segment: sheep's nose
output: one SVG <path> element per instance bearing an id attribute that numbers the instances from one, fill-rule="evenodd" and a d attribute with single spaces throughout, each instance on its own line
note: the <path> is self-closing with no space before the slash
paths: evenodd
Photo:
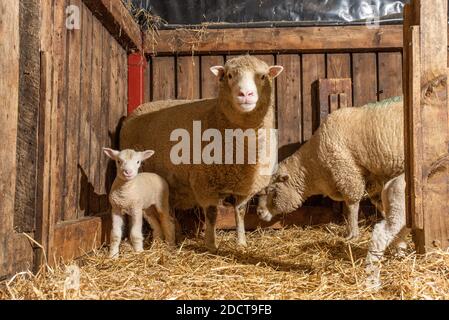
<path id="1" fill-rule="evenodd" d="M 239 97 L 250 97 L 254 96 L 254 92 L 253 91 L 249 91 L 245 92 L 244 91 L 240 91 L 239 93 Z"/>
<path id="2" fill-rule="evenodd" d="M 124 174 L 127 175 L 131 175 L 132 171 L 130 170 L 124 170 Z"/>

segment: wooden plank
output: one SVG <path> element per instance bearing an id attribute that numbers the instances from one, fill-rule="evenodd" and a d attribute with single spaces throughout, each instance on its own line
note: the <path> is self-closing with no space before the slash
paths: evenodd
<path id="1" fill-rule="evenodd" d="M 402 49 L 402 26 L 385 25 L 377 29 L 371 29 L 361 26 L 313 27 L 258 28 L 256 32 L 252 28 L 218 29 L 211 29 L 207 30 L 200 41 L 198 41 L 197 31 L 183 30 L 160 30 L 156 45 L 151 37 L 145 37 L 144 50 L 149 54 L 156 52 L 160 54 L 185 54 L 214 52 L 219 53 L 226 53 L 234 51 L 243 52 L 271 52 L 296 51 L 303 52 L 318 51 L 347 50 Z M 192 49 L 192 40 L 196 43 Z"/>
<path id="2" fill-rule="evenodd" d="M 121 1 L 111 0 L 83 0 L 84 4 L 88 7 L 93 14 L 114 37 L 129 53 L 142 50 L 142 39 L 140 27 L 134 20 L 127 9 Z"/>
<path id="3" fill-rule="evenodd" d="M 191 100 L 200 98 L 200 61 L 198 56 L 182 56 L 177 58 L 177 99 L 184 99 Z"/>
<path id="4" fill-rule="evenodd" d="M 382 52 L 378 54 L 379 90 L 379 100 L 402 95 L 402 54 L 399 52 L 394 52 L 382 53 Z"/>
<path id="5" fill-rule="evenodd" d="M 309 226 L 325 224 L 333 222 L 337 223 L 342 221 L 342 215 L 339 213 L 335 213 L 331 207 L 303 207 L 292 213 L 275 217 L 271 222 L 267 223 L 259 219 L 255 211 L 257 209 L 251 205 L 245 217 L 245 227 L 246 231 L 255 230 L 258 228 L 264 228 L 281 229 L 290 226 Z M 235 230 L 235 215 L 232 208 L 223 208 L 219 215 L 217 217 L 217 229 L 224 230 Z"/>
<path id="6" fill-rule="evenodd" d="M 278 77 L 277 114 L 279 149 L 279 160 L 281 161 L 295 152 L 298 148 L 302 140 L 302 130 L 301 126 L 302 122 L 301 107 L 301 59 L 300 55 L 291 54 L 287 55 L 277 55 L 277 64 L 284 67 L 284 72 Z"/>
<path id="7" fill-rule="evenodd" d="M 347 53 L 342 53 L 344 54 L 338 53 L 340 54 L 327 54 L 327 78 L 351 78 L 351 55 Z"/>
<path id="8" fill-rule="evenodd" d="M 61 261 L 70 261 L 92 251 L 93 249 L 98 248 L 101 244 L 102 225 L 101 218 L 97 217 L 92 218 L 86 218 L 76 221 L 60 223 L 54 230 L 54 243 L 55 241 L 54 253 L 51 257 L 49 262 L 55 264 Z"/>
<path id="9" fill-rule="evenodd" d="M 20 15 L 20 67 L 19 102 L 18 106 L 19 110 L 17 148 L 17 169 L 14 216 L 14 227 L 17 232 L 35 232 L 36 207 L 37 151 L 38 117 L 40 73 L 40 0 L 31 0 L 27 1 L 21 0 Z"/>
<path id="10" fill-rule="evenodd" d="M 13 255 L 7 242 L 9 234 L 13 232 L 14 201 L 16 184 L 16 165 L 17 126 L 18 114 L 19 92 L 19 80 L 20 40 L 19 25 L 20 21 L 19 16 L 19 1 L 9 2 L 2 1 L 0 4 L 0 37 L 2 41 L 0 48 L 0 52 L 2 59 L 0 59 L 0 70 L 2 70 L 2 75 L 0 78 L 0 101 L 2 101 L 2 112 L 0 112 L 0 135 L 4 144 L 0 151 L 0 193 L 2 197 L 0 204 L 0 276 L 3 277 L 11 272 L 11 266 L 10 255 Z"/>
<path id="11" fill-rule="evenodd" d="M 353 86 L 354 102 L 354 106 L 361 106 L 367 103 L 377 101 L 377 72 L 376 53 L 353 53 Z"/>
<path id="12" fill-rule="evenodd" d="M 81 78 L 81 30 L 72 29 L 67 31 L 68 35 L 68 89 L 68 111 L 66 117 L 67 127 L 66 143 L 67 147 L 66 158 L 66 195 L 64 198 L 65 204 L 64 217 L 64 221 L 75 220 L 78 218 L 78 167 L 79 142 L 80 108 Z M 81 6 L 80 0 L 70 0 L 70 5 Z"/>
<path id="13" fill-rule="evenodd" d="M 303 105 L 302 109 L 303 123 L 302 127 L 303 131 L 302 137 L 304 142 L 310 139 L 313 133 L 318 127 L 317 115 L 318 116 L 317 92 L 314 86 L 319 78 L 325 78 L 325 54 L 304 54 L 302 57 L 302 68 L 303 72 L 302 76 L 303 96 Z"/>
<path id="14" fill-rule="evenodd" d="M 145 77 L 144 81 L 145 85 L 144 99 L 144 103 L 152 101 L 151 100 L 151 67 L 152 69 L 151 63 L 151 59 L 148 59 L 147 63 L 147 67 L 145 71 Z"/>
<path id="15" fill-rule="evenodd" d="M 419 123 L 421 130 L 416 140 L 422 151 L 420 160 L 418 164 L 421 168 L 422 175 L 413 179 L 421 179 L 424 228 L 421 240 L 416 243 L 419 252 L 436 248 L 445 249 L 449 247 L 449 204 L 447 200 L 449 196 L 449 158 L 448 151 L 449 131 L 447 52 L 448 41 L 447 26 L 447 16 L 448 2 L 443 0 L 414 1 L 414 10 L 419 12 L 420 24 L 420 63 L 412 69 L 412 76 L 418 70 L 414 68 L 419 66 L 421 95 L 420 100 Z M 419 150 L 413 150 L 415 158 L 419 155 Z"/>
<path id="16" fill-rule="evenodd" d="M 153 100 L 155 101 L 169 99 L 173 99 L 176 97 L 175 76 L 175 57 L 155 57 L 152 59 L 153 69 L 153 86 L 152 90 L 153 94 Z"/>
<path id="17" fill-rule="evenodd" d="M 63 198 L 66 194 L 65 185 L 66 173 L 65 175 L 66 131 L 67 93 L 68 88 L 67 83 L 67 35 L 65 10 L 66 6 L 66 1 L 59 1 L 54 3 L 54 64 L 55 66 L 53 80 L 53 93 L 52 122 L 52 140 L 51 144 L 52 152 L 51 196 L 51 215 L 55 224 L 63 219 L 64 205 Z"/>
<path id="18" fill-rule="evenodd" d="M 320 79 L 318 84 L 319 110 L 319 124 L 321 125 L 327 118 L 329 114 L 337 110 L 337 109 L 347 107 L 352 105 L 350 97 L 352 96 L 352 82 L 350 78 L 346 79 Z"/>
<path id="19" fill-rule="evenodd" d="M 80 117 L 79 138 L 79 163 L 78 188 L 79 199 L 78 218 L 81 218 L 89 214 L 89 182 L 87 178 L 90 171 L 90 161 L 89 157 L 90 149 L 90 126 L 91 120 L 90 116 L 91 100 L 92 56 L 93 44 L 92 39 L 93 21 L 93 17 L 88 8 L 83 5 L 82 16 L 82 25 L 81 29 L 82 33 L 82 38 L 81 93 Z"/>
<path id="20" fill-rule="evenodd" d="M 100 178 L 99 193 L 102 195 L 108 195 L 107 184 L 109 171 L 108 168 L 108 158 L 103 154 L 102 149 L 104 147 L 112 147 L 112 143 L 109 134 L 109 127 L 110 97 L 110 86 L 111 60 L 110 41 L 114 41 L 110 38 L 112 37 L 106 29 L 102 28 L 102 61 L 101 90 L 101 115 L 100 119 L 101 123 L 100 128 L 101 143 L 99 152 L 100 152 L 99 156 L 100 166 L 99 170 L 100 174 Z M 100 199 L 100 212 L 106 212 L 110 206 L 106 196 Z"/>
<path id="21" fill-rule="evenodd" d="M 202 98 L 214 98 L 218 97 L 219 86 L 219 82 L 216 76 L 211 73 L 210 68 L 214 66 L 224 66 L 224 56 L 201 56 L 201 92 Z"/>
<path id="22" fill-rule="evenodd" d="M 100 175 L 101 133 L 101 85 L 102 81 L 101 77 L 102 73 L 101 67 L 102 61 L 102 46 L 98 44 L 102 44 L 102 28 L 100 22 L 94 16 L 93 21 L 93 37 L 92 66 L 91 91 L 92 99 L 90 117 L 91 117 L 90 136 L 90 158 L 89 181 L 93 188 L 89 195 L 89 209 L 91 215 L 100 213 L 100 205 L 98 196 L 100 185 Z"/>
<path id="23" fill-rule="evenodd" d="M 35 237 L 36 241 L 42 245 L 46 251 L 38 250 L 36 256 L 36 264 L 41 265 L 47 262 L 44 258 L 49 254 L 46 250 L 48 247 L 49 236 L 50 192 L 50 175 L 51 169 L 50 165 L 51 153 L 50 143 L 51 139 L 51 127 L 50 127 L 52 95 L 52 66 L 51 53 L 42 50 L 40 64 L 41 68 L 40 72 L 39 117 L 38 144 L 38 166 L 36 198 L 36 228 Z M 42 10 L 44 19 L 50 13 L 49 6 L 44 5 Z M 51 51 L 50 43 L 45 45 L 44 49 Z M 47 23 L 52 23 L 47 20 L 43 19 Z"/>

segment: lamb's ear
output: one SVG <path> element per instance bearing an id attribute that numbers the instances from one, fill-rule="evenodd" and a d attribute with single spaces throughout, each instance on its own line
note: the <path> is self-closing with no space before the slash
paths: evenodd
<path id="1" fill-rule="evenodd" d="M 277 179 L 277 182 L 285 182 L 289 180 L 290 179 L 290 175 L 286 174 L 282 174 L 284 175 L 279 175 Z"/>
<path id="2" fill-rule="evenodd" d="M 108 148 L 103 148 L 104 153 L 110 158 L 115 161 L 120 153 L 119 151 Z"/>
<path id="3" fill-rule="evenodd" d="M 146 160 L 152 157 L 155 153 L 155 151 L 151 150 L 147 150 L 142 152 L 141 151 L 142 157 L 142 161 Z"/>
<path id="4" fill-rule="evenodd" d="M 272 78 L 276 78 L 277 77 L 283 72 L 284 68 L 284 67 L 276 65 L 277 66 L 271 66 L 269 69 L 269 74 Z"/>
<path id="5" fill-rule="evenodd" d="M 210 68 L 210 71 L 217 77 L 221 80 L 224 77 L 225 73 L 225 68 L 222 66 L 214 66 Z"/>

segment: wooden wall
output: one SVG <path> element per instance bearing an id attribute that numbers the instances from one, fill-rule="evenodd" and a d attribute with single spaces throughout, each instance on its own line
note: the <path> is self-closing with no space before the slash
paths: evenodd
<path id="1" fill-rule="evenodd" d="M 43 176 L 48 178 L 48 193 L 44 194 L 44 203 L 49 203 L 48 216 L 43 223 L 43 234 L 47 234 L 47 238 L 42 239 L 52 254 L 68 258 L 77 256 L 81 250 L 88 250 L 101 239 L 100 220 L 83 221 L 89 217 L 98 216 L 108 211 L 107 193 L 114 176 L 113 167 L 101 151 L 103 147 L 117 147 L 117 129 L 121 120 L 127 113 L 127 52 L 102 24 L 87 6 L 80 0 L 55 1 L 47 10 L 53 10 L 54 14 L 49 13 L 52 38 L 48 40 L 45 64 L 51 66 L 44 78 L 51 77 L 49 87 L 46 91 L 49 112 L 44 115 L 45 129 L 49 131 L 40 143 L 49 144 L 48 167 L 44 168 Z M 68 30 L 65 26 L 65 8 L 68 3 L 81 7 L 81 29 Z"/>

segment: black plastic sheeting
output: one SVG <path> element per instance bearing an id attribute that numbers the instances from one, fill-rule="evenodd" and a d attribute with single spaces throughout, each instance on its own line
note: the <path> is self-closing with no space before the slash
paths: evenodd
<path id="1" fill-rule="evenodd" d="M 158 15 L 168 23 L 163 26 L 169 28 L 178 26 L 195 25 L 203 23 L 227 23 L 231 26 L 240 25 L 259 26 L 306 25 L 336 25 L 361 24 L 370 21 L 381 21 L 381 23 L 401 23 L 404 4 L 409 0 L 132 0 L 135 7 L 145 9 L 153 14 Z M 219 27 L 227 27 L 222 25 Z"/>

